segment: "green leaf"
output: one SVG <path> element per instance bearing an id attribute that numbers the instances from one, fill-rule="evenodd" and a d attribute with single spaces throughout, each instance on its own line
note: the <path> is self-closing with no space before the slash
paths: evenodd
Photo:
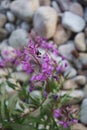
<path id="1" fill-rule="evenodd" d="M 18 94 L 17 93 L 15 94 L 9 98 L 8 103 L 8 108 L 10 117 L 12 113 L 13 115 L 13 112 L 16 107 L 16 103 L 18 98 Z"/>
<path id="2" fill-rule="evenodd" d="M 8 81 L 7 82 L 8 86 L 12 88 L 13 89 L 17 88 L 17 85 L 14 84 Z"/>
<path id="3" fill-rule="evenodd" d="M 1 102 L 1 116 L 4 121 L 5 118 L 5 101 L 4 97 L 2 97 Z"/>
<path id="4" fill-rule="evenodd" d="M 31 126 L 26 124 L 20 124 L 14 123 L 12 124 L 11 122 L 11 128 L 14 130 L 37 130 L 33 127 L 35 126 Z"/>

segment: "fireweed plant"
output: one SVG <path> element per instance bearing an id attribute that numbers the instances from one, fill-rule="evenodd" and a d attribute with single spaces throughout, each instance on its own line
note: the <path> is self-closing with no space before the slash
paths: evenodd
<path id="1" fill-rule="evenodd" d="M 73 115 L 72 107 L 69 103 L 69 101 L 71 97 L 67 94 L 61 95 L 61 90 L 65 79 L 63 79 L 63 74 L 66 69 L 68 65 L 66 61 L 63 65 L 62 63 L 64 61 L 65 61 L 65 57 L 59 54 L 58 50 L 52 42 L 48 43 L 46 39 L 38 36 L 34 38 L 32 37 L 27 46 L 20 50 L 12 50 L 11 53 L 14 57 L 10 57 L 10 55 L 7 51 L 3 51 L 2 56 L 0 60 L 0 67 L 2 68 L 10 66 L 11 68 L 12 66 L 15 71 L 15 67 L 19 65 L 20 64 L 22 65 L 22 69 L 27 73 L 28 77 L 24 83 L 20 83 L 21 87 L 17 86 L 17 84 L 12 83 L 8 81 L 8 76 L 6 81 L 5 81 L 0 84 L 0 127 L 4 130 L 20 130 L 18 129 L 25 130 L 66 130 L 64 129 L 70 130 L 70 129 L 73 124 L 78 122 L 78 121 Z M 10 94 L 6 91 L 5 86 L 5 82 L 7 83 L 12 90 L 15 90 Z M 7 56 L 5 59 L 5 55 Z M 56 59 L 61 59 L 59 60 Z M 10 78 L 10 73 L 9 76 Z"/>

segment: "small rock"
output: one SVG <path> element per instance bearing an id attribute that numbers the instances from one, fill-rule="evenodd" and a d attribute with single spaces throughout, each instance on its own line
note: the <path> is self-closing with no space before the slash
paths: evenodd
<path id="1" fill-rule="evenodd" d="M 11 11 L 7 11 L 6 16 L 7 16 L 7 20 L 10 22 L 14 23 L 16 19 L 14 15 Z"/>
<path id="2" fill-rule="evenodd" d="M 69 41 L 64 45 L 59 46 L 59 48 L 58 49 L 60 54 L 64 56 L 69 60 L 72 61 L 73 59 L 72 51 L 75 50 L 75 45 L 74 47 L 73 41 Z"/>
<path id="3" fill-rule="evenodd" d="M 7 44 L 7 40 L 3 40 L 0 44 L 0 51 L 8 46 Z"/>
<path id="4" fill-rule="evenodd" d="M 81 106 L 80 115 L 80 121 L 85 124 L 87 124 L 87 98 L 85 99 L 84 99 Z"/>
<path id="5" fill-rule="evenodd" d="M 83 90 L 84 90 L 84 94 L 87 99 L 87 84 L 86 84 Z"/>
<path id="6" fill-rule="evenodd" d="M 52 1 L 51 6 L 52 4 L 52 6 L 56 11 L 58 14 L 61 13 L 60 7 L 57 3 L 56 1 Z"/>
<path id="7" fill-rule="evenodd" d="M 8 32 L 9 33 L 13 32 L 15 29 L 15 28 L 14 24 L 10 23 L 6 23 L 5 26 L 5 28 Z"/>
<path id="8" fill-rule="evenodd" d="M 7 20 L 5 15 L 0 13 L 0 28 L 4 26 Z"/>
<path id="9" fill-rule="evenodd" d="M 2 0 L 1 5 L 0 5 L 2 10 L 8 10 L 10 7 L 10 0 Z"/>
<path id="10" fill-rule="evenodd" d="M 86 128 L 83 124 L 79 123 L 76 123 L 78 124 L 74 124 L 71 128 L 71 130 L 87 130 L 87 126 Z"/>
<path id="11" fill-rule="evenodd" d="M 87 6 L 87 0 L 78 0 L 79 2 L 85 6 Z"/>
<path id="12" fill-rule="evenodd" d="M 59 25 L 58 26 L 56 33 L 54 35 L 54 42 L 59 45 L 64 43 L 67 42 L 71 35 L 71 32 L 68 30 L 64 29 L 64 28 L 61 24 Z"/>
<path id="13" fill-rule="evenodd" d="M 60 96 L 64 96 L 62 95 L 67 94 L 71 97 L 67 103 L 72 104 L 76 104 L 83 100 L 84 96 L 84 92 L 81 90 L 72 90 L 74 91 L 69 90 L 67 91 L 62 91 L 57 94 Z"/>
<path id="14" fill-rule="evenodd" d="M 25 30 L 25 31 L 29 31 L 30 30 L 30 26 L 29 23 L 25 22 L 22 22 L 21 24 L 21 28 Z"/>
<path id="15" fill-rule="evenodd" d="M 81 75 L 79 75 L 74 78 L 73 79 L 74 82 L 76 82 L 76 84 L 81 85 L 85 85 L 86 84 L 86 80 L 87 80 L 85 76 Z"/>
<path id="16" fill-rule="evenodd" d="M 87 26 L 85 29 L 85 35 L 87 39 Z M 86 42 L 87 44 L 87 40 L 86 38 Z"/>
<path id="17" fill-rule="evenodd" d="M 66 77 L 67 79 L 75 77 L 77 73 L 76 69 L 73 68 L 71 67 L 65 71 L 64 76 L 68 76 Z"/>
<path id="18" fill-rule="evenodd" d="M 65 81 L 65 83 L 63 85 L 63 89 L 67 90 L 71 89 L 75 89 L 79 87 L 78 86 L 74 81 L 70 79 L 70 80 Z"/>
<path id="19" fill-rule="evenodd" d="M 87 53 L 79 53 L 79 59 L 83 65 L 87 64 Z"/>
<path id="20" fill-rule="evenodd" d="M 21 29 L 16 29 L 18 30 L 13 31 L 9 39 L 9 43 L 12 47 L 16 48 L 20 48 L 27 44 L 28 42 L 28 34 L 25 30 Z"/>
<path id="21" fill-rule="evenodd" d="M 84 18 L 87 23 L 87 7 L 85 7 L 84 14 Z"/>
<path id="22" fill-rule="evenodd" d="M 62 23 L 65 28 L 69 29 L 74 32 L 79 32 L 83 30 L 85 26 L 85 22 L 83 18 L 73 13 L 68 11 L 69 12 L 65 12 L 62 17 Z M 73 20 L 72 21 L 72 19 L 73 19 Z"/>
<path id="23" fill-rule="evenodd" d="M 81 70 L 83 66 L 82 65 L 82 64 L 78 58 L 73 58 L 73 62 L 76 68 Z"/>
<path id="24" fill-rule="evenodd" d="M 75 44 L 76 48 L 80 51 L 86 51 L 86 47 L 85 34 L 82 32 L 78 33 L 75 37 Z"/>
<path id="25" fill-rule="evenodd" d="M 50 6 L 51 2 L 50 0 L 38 0 L 40 1 L 40 5 L 43 6 Z"/>
<path id="26" fill-rule="evenodd" d="M 57 20 L 58 20 L 57 13 L 55 10 L 56 9 L 51 8 L 53 7 L 44 6 L 39 8 L 38 9 L 35 14 L 34 17 L 34 22 L 33 20 L 34 26 L 35 33 L 36 31 L 39 35 L 49 38 L 53 37 L 56 30 Z"/>
<path id="27" fill-rule="evenodd" d="M 22 19 L 29 21 L 33 19 L 32 18 L 36 10 L 38 9 L 39 5 L 39 0 L 25 0 L 27 1 L 23 0 L 19 1 L 21 0 L 16 0 L 12 2 L 10 8 L 13 13 Z"/>
<path id="28" fill-rule="evenodd" d="M 11 73 L 11 77 L 15 79 L 16 80 L 24 82 L 29 78 L 29 74 L 28 76 L 25 72 L 13 72 L 15 73 Z"/>
<path id="29" fill-rule="evenodd" d="M 2 40 L 6 38 L 8 34 L 7 30 L 0 28 L 0 40 Z"/>
<path id="30" fill-rule="evenodd" d="M 70 0 L 56 0 L 58 4 L 59 5 L 62 12 L 69 10 L 69 7 L 71 4 Z"/>
<path id="31" fill-rule="evenodd" d="M 83 10 L 83 6 L 82 8 L 81 4 L 77 3 L 72 3 L 70 7 L 70 11 L 82 17 L 83 17 L 84 13 Z"/>

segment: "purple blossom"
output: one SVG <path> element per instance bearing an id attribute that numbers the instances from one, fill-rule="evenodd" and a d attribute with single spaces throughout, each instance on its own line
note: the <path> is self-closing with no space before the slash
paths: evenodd
<path id="1" fill-rule="evenodd" d="M 62 73 L 63 71 L 63 66 L 62 65 L 58 65 L 56 68 L 56 69 L 58 73 Z"/>
<path id="2" fill-rule="evenodd" d="M 54 118 L 59 118 L 61 115 L 61 110 L 60 109 L 56 109 L 54 112 Z"/>
<path id="3" fill-rule="evenodd" d="M 78 123 L 78 120 L 77 119 L 73 119 L 72 123 L 73 122 L 74 123 Z"/>
<path id="4" fill-rule="evenodd" d="M 47 93 L 45 89 L 44 92 L 44 97 L 47 97 Z"/>
<path id="5" fill-rule="evenodd" d="M 2 68 L 6 66 L 6 64 L 5 60 L 1 59 L 0 62 L 0 67 Z"/>
<path id="6" fill-rule="evenodd" d="M 34 90 L 34 86 L 30 86 L 29 88 L 29 92 L 32 92 Z"/>
<path id="7" fill-rule="evenodd" d="M 57 123 L 61 125 L 65 128 L 69 127 L 68 126 L 68 123 L 63 121 L 60 121 Z"/>
<path id="8" fill-rule="evenodd" d="M 28 62 L 23 62 L 23 70 L 27 72 L 29 74 L 33 72 L 34 70 L 32 66 L 29 62 L 27 63 Z"/>
<path id="9" fill-rule="evenodd" d="M 53 97 L 56 101 L 58 99 L 58 95 L 54 94 L 56 95 L 53 95 Z"/>

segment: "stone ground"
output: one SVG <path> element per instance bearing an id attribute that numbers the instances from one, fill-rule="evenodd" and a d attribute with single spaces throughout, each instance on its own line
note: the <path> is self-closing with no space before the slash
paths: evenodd
<path id="1" fill-rule="evenodd" d="M 65 71 L 64 76 L 69 72 L 70 72 L 66 82 L 64 83 L 63 88 L 63 93 L 72 89 L 74 89 L 74 91 L 70 95 L 74 98 L 71 102 L 72 105 L 73 103 L 73 109 L 77 109 L 81 108 L 80 115 L 80 122 L 72 127 L 72 130 L 87 130 L 87 126 L 86 128 L 87 122 L 87 0 L 0 0 L 0 48 L 1 56 L 4 49 L 8 49 L 10 54 L 12 55 L 11 50 L 16 48 L 20 48 L 27 44 L 29 35 L 29 32 L 37 32 L 38 34 L 39 35 L 47 37 L 48 40 L 52 42 L 53 41 L 58 47 L 59 52 L 66 57 L 66 58 L 69 63 L 69 68 Z M 20 81 L 24 81 L 25 80 L 27 76 L 21 69 L 21 65 L 17 67 L 15 72 L 13 72 L 12 68 L 9 70 L 13 73 L 11 75 L 12 79 L 10 80 L 14 80 L 14 77 Z M 1 83 L 3 77 L 7 76 L 7 70 L 5 69 L 0 68 L 0 81 Z M 79 100 L 77 102 L 75 99 L 76 96 Z"/>

